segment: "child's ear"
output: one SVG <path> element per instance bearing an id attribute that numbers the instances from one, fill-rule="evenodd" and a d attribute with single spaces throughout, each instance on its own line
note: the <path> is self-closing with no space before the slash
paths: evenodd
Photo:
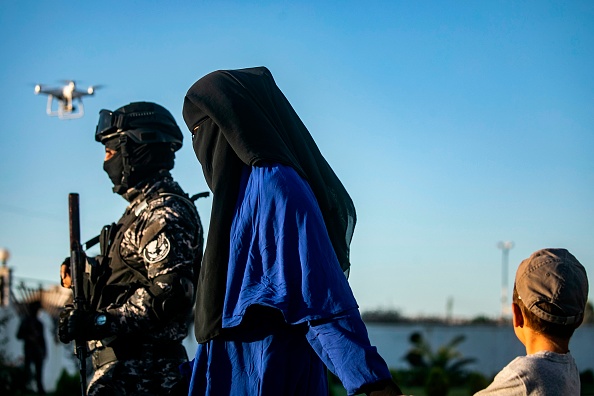
<path id="1" fill-rule="evenodd" d="M 512 303 L 512 312 L 513 326 L 522 328 L 524 325 L 524 319 L 523 314 L 519 305 L 515 303 Z"/>

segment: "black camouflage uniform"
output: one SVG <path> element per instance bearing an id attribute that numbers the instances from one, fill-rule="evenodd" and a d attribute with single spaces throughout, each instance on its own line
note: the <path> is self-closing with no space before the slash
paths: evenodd
<path id="1" fill-rule="evenodd" d="M 110 168 L 110 160 L 106 161 L 104 167 L 114 183 L 114 190 L 130 202 L 122 218 L 116 223 L 105 227 L 98 238 L 101 252 L 98 256 L 87 259 L 85 292 L 90 308 L 85 314 L 72 309 L 65 310 L 60 325 L 60 338 L 67 342 L 84 334 L 84 338 L 88 340 L 94 371 L 88 387 L 88 395 L 167 395 L 187 394 L 187 384 L 177 368 L 188 359 L 182 341 L 187 335 L 199 262 L 202 256 L 203 236 L 201 222 L 193 202 L 173 179 L 169 171 L 173 166 L 172 161 L 158 162 L 181 145 L 181 131 L 179 137 L 175 130 L 173 141 L 179 143 L 167 151 L 170 144 L 161 137 L 154 141 L 154 137 L 144 138 L 134 131 L 158 130 L 163 126 L 148 118 L 155 112 L 175 123 L 168 111 L 156 104 L 141 102 L 127 105 L 111 113 L 110 125 L 117 130 L 104 132 L 100 118 L 96 138 L 119 154 L 125 153 L 127 160 L 113 159 L 121 165 Z M 117 114 L 128 115 L 127 119 L 118 121 Z M 120 180 L 116 177 L 119 172 L 125 175 Z M 130 115 L 140 114 L 130 122 Z M 153 152 L 147 156 L 146 147 Z"/>

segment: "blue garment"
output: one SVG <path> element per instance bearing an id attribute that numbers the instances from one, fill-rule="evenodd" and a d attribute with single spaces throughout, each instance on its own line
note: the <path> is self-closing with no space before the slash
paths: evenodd
<path id="1" fill-rule="evenodd" d="M 253 304 L 274 307 L 282 311 L 287 323 L 294 324 L 317 319 L 326 318 L 358 306 L 338 262 L 326 230 L 323 218 L 314 195 L 308 184 L 290 167 L 278 165 L 261 167 L 246 168 L 242 180 L 235 217 L 231 227 L 229 263 L 226 294 L 223 315 L 223 328 L 233 327 L 239 324 L 247 307 Z"/>
<path id="2" fill-rule="evenodd" d="M 304 334 L 307 325 L 290 326 L 285 324 L 281 326 L 269 325 L 264 319 L 260 326 L 237 333 L 231 339 L 219 336 L 204 344 L 199 344 L 194 361 L 193 371 L 190 384 L 190 395 L 231 396 L 277 396 L 281 395 L 328 396 L 326 371 L 322 362 L 310 346 Z M 278 327 L 276 331 L 270 327 Z"/>
<path id="3" fill-rule="evenodd" d="M 308 184 L 290 167 L 279 165 L 246 168 L 244 173 L 230 237 L 230 254 L 226 295 L 222 321 L 224 329 L 235 328 L 240 325 L 248 307 L 257 305 L 279 309 L 284 319 L 281 325 L 275 322 L 259 321 L 254 327 L 232 332 L 199 345 L 193 365 L 190 395 L 327 395 L 326 374 L 322 362 L 340 378 L 350 394 L 354 394 L 361 386 L 391 377 L 386 364 L 370 344 L 365 327 L 359 315 L 355 299 L 337 260 L 315 197 Z"/>

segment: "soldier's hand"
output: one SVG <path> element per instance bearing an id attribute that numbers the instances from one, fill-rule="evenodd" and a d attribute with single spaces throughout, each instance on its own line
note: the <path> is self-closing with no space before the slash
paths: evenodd
<path id="1" fill-rule="evenodd" d="M 67 344 L 74 339 L 69 335 L 68 328 L 68 324 L 69 318 L 71 313 L 74 309 L 73 305 L 69 304 L 64 307 L 64 308 L 60 313 L 59 317 L 58 326 L 58 337 L 61 342 Z"/>
<path id="2" fill-rule="evenodd" d="M 84 341 L 101 339 L 108 335 L 110 321 L 108 315 L 99 312 L 76 309 L 71 305 L 67 305 L 60 314 L 58 326 L 58 334 L 60 341 L 66 344 L 73 340 L 80 340 Z"/>
<path id="3" fill-rule="evenodd" d="M 60 273 L 61 285 L 66 288 L 71 288 L 72 286 L 72 280 L 70 272 L 70 259 L 68 256 L 62 263 L 60 267 Z"/>

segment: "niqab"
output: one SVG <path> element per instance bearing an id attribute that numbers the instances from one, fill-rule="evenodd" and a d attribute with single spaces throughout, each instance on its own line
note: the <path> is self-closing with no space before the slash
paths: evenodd
<path id="1" fill-rule="evenodd" d="M 238 197 L 241 173 L 244 166 L 256 166 L 263 163 L 278 163 L 290 166 L 309 183 L 318 201 L 331 242 L 343 271 L 350 269 L 349 248 L 356 219 L 355 209 L 352 200 L 342 184 L 322 155 L 306 127 L 276 84 L 269 70 L 265 66 L 247 69 L 215 71 L 201 78 L 189 89 L 184 101 L 183 117 L 193 136 L 193 146 L 208 185 L 213 193 L 213 199 L 207 243 L 200 271 L 195 310 L 195 334 L 198 342 L 206 342 L 220 333 L 225 294 L 229 253 L 229 234 Z"/>

